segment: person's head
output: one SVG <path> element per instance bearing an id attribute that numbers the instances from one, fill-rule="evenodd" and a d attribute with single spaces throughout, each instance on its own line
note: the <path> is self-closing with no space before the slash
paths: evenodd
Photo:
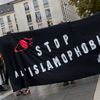
<path id="1" fill-rule="evenodd" d="M 65 22 L 61 21 L 60 24 Z"/>
<path id="2" fill-rule="evenodd" d="M 11 31 L 9 31 L 8 30 L 7 35 L 11 34 Z"/>

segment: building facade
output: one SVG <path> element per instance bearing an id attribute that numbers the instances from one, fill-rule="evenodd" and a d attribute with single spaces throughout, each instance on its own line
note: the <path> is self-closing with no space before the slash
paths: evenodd
<path id="1" fill-rule="evenodd" d="M 77 20 L 79 19 L 79 17 L 76 12 L 75 9 L 75 7 L 71 6 L 68 4 L 68 0 L 16 0 L 14 1 L 0 6 L 0 36 L 7 34 L 9 31 L 13 33 L 13 32 L 17 32 L 33 30 L 39 29 L 54 25 L 61 23 L 63 20 L 63 22 L 68 21 L 66 22 Z"/>
<path id="2" fill-rule="evenodd" d="M 13 6 L 13 2 L 9 3 L 3 5 L 0 5 L 0 36 L 8 34 L 6 33 L 8 32 L 18 32 L 18 30 L 16 26 L 17 25 L 15 17 L 14 7 Z"/>

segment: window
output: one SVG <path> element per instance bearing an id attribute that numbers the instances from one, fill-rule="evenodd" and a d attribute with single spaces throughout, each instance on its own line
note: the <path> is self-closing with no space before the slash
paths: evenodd
<path id="1" fill-rule="evenodd" d="M 38 0 L 33 0 L 33 4 L 36 11 L 39 10 Z"/>
<path id="2" fill-rule="evenodd" d="M 29 11 L 29 7 L 28 2 L 25 2 L 24 4 L 25 12 Z"/>
<path id="3" fill-rule="evenodd" d="M 3 18 L 0 18 L 0 23 L 2 27 L 4 26 L 4 22 Z"/>
<path id="4" fill-rule="evenodd" d="M 33 26 L 29 26 L 29 30 L 31 31 L 34 30 Z"/>
<path id="5" fill-rule="evenodd" d="M 11 21 L 11 17 L 9 16 L 7 16 L 8 23 L 12 22 Z"/>
<path id="6" fill-rule="evenodd" d="M 38 27 L 39 29 L 43 28 L 43 23 L 39 23 L 41 24 L 38 24 Z"/>
<path id="7" fill-rule="evenodd" d="M 35 12 L 36 18 L 36 22 L 39 22 L 37 23 L 42 22 L 41 13 L 39 12 Z"/>
<path id="8" fill-rule="evenodd" d="M 5 28 L 4 26 L 3 28 L 1 28 L 3 35 L 6 35 Z"/>
<path id="9" fill-rule="evenodd" d="M 28 23 L 32 22 L 31 14 L 27 15 L 26 15 Z"/>
<path id="10" fill-rule="evenodd" d="M 17 23 L 16 15 L 14 13 L 15 22 Z"/>
<path id="11" fill-rule="evenodd" d="M 43 0 L 44 6 L 45 8 L 49 6 L 48 1 L 49 0 Z"/>
<path id="12" fill-rule="evenodd" d="M 17 23 L 16 26 L 18 32 L 19 30 L 18 24 Z"/>
<path id="13" fill-rule="evenodd" d="M 52 18 L 51 17 L 50 9 L 45 9 L 46 16 L 48 20 Z"/>
<path id="14" fill-rule="evenodd" d="M 12 32 L 13 32 L 13 26 L 11 24 L 9 27 L 9 31 Z"/>

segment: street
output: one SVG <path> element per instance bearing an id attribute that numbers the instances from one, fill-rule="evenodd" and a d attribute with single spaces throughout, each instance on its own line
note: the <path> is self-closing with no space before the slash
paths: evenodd
<path id="1" fill-rule="evenodd" d="M 31 95 L 23 96 L 18 96 L 18 97 L 14 94 L 16 93 L 11 94 L 8 96 L 3 98 L 2 100 L 93 100 L 95 91 L 96 89 L 98 78 L 98 76 L 94 76 L 86 78 L 80 80 L 76 80 L 76 84 L 72 86 L 71 85 L 69 86 L 63 86 L 63 83 L 59 83 L 55 84 L 42 86 L 30 87 L 31 91 Z"/>

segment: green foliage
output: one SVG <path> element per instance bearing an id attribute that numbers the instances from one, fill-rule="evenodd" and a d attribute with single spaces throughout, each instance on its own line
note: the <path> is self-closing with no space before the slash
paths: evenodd
<path id="1" fill-rule="evenodd" d="M 69 2 L 71 5 L 75 5 L 77 8 L 78 13 L 81 17 L 85 17 L 90 16 L 90 15 L 100 11 L 100 0 L 71 0 Z"/>

